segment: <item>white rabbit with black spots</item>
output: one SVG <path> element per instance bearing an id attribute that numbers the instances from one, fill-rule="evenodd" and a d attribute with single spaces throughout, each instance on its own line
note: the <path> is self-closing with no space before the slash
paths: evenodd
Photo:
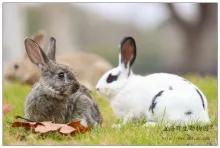
<path id="1" fill-rule="evenodd" d="M 102 94 L 106 96 L 109 100 L 114 113 L 119 117 L 123 119 L 123 123 L 137 119 L 144 115 L 147 120 L 147 125 L 152 123 L 163 122 L 168 125 L 172 124 L 181 125 L 187 125 L 195 123 L 207 124 L 211 123 L 208 114 L 208 106 L 206 98 L 202 92 L 193 84 L 187 80 L 179 76 L 172 74 L 162 73 L 158 73 L 152 74 L 145 76 L 136 75 L 133 73 L 131 68 L 135 60 L 136 56 L 136 45 L 135 40 L 131 37 L 125 37 L 121 42 L 120 48 L 119 59 L 119 65 L 115 68 L 107 72 L 101 77 L 96 86 L 96 89 Z"/>

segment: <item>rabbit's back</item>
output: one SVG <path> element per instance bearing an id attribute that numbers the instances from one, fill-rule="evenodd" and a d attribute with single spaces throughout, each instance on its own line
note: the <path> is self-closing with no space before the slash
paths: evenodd
<path id="1" fill-rule="evenodd" d="M 90 94 L 89 90 L 86 87 L 82 86 L 80 88 L 75 94 L 71 95 L 69 99 L 68 98 L 67 113 L 67 120 L 70 121 L 73 119 L 84 119 L 87 123 L 89 125 L 97 125 L 102 123 L 102 117 L 97 105 Z"/>
<path id="2" fill-rule="evenodd" d="M 171 90 L 169 91 L 176 90 L 177 90 L 183 93 L 182 96 L 196 93 L 196 94 L 199 92 L 197 92 L 198 90 L 205 99 L 206 99 L 204 95 L 202 93 L 197 86 L 196 86 L 191 82 L 177 75 L 165 73 L 154 73 L 156 74 L 151 74 L 144 77 L 143 84 L 144 85 L 147 87 L 150 92 L 154 93 L 165 90 Z M 200 95 L 198 95 L 196 96 L 200 97 Z"/>

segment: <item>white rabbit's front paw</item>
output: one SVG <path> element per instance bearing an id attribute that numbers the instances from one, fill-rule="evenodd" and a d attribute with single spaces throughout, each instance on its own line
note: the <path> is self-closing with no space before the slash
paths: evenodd
<path id="1" fill-rule="evenodd" d="M 112 128 L 116 129 L 120 129 L 121 128 L 121 124 L 114 124 L 113 123 Z"/>

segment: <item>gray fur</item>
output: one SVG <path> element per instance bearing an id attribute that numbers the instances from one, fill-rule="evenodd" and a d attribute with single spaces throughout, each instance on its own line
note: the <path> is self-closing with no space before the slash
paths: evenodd
<path id="1" fill-rule="evenodd" d="M 25 106 L 25 118 L 35 121 L 53 121 L 57 123 L 66 123 L 71 121 L 75 119 L 82 119 L 86 121 L 88 125 L 96 125 L 102 123 L 102 117 L 100 113 L 99 109 L 96 103 L 93 99 L 91 95 L 89 90 L 78 82 L 68 66 L 63 65 L 55 63 L 55 56 L 52 60 L 48 55 L 40 55 L 45 53 L 41 50 L 39 45 L 36 50 L 36 43 L 29 43 L 35 41 L 28 39 L 25 40 L 25 45 L 27 53 L 30 58 L 34 57 L 34 62 L 39 68 L 41 73 L 41 77 L 38 83 L 34 85 L 34 86 L 29 94 L 26 99 Z M 32 50 L 30 45 L 34 45 L 35 50 L 32 56 Z M 59 78 L 61 72 L 63 77 Z M 39 52 L 35 51 L 39 50 Z"/>

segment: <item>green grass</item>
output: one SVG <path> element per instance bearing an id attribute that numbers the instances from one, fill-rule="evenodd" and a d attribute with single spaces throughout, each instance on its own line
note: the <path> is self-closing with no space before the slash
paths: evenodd
<path id="1" fill-rule="evenodd" d="M 8 113 L 3 116 L 3 144 L 6 145 L 75 145 L 121 145 L 217 145 L 217 82 L 216 78 L 212 77 L 201 77 L 197 76 L 187 75 L 186 78 L 190 80 L 200 88 L 208 98 L 209 113 L 212 123 L 213 124 L 202 129 L 196 129 L 197 127 L 178 128 L 173 129 L 171 128 L 167 129 L 162 125 L 158 125 L 154 127 L 144 127 L 142 122 L 130 123 L 124 126 L 120 129 L 111 129 L 112 124 L 118 122 L 111 109 L 107 100 L 103 98 L 94 92 L 93 95 L 94 95 L 102 113 L 104 120 L 102 128 L 96 128 L 89 132 L 84 134 L 80 134 L 75 136 L 64 136 L 57 133 L 51 133 L 46 135 L 34 134 L 24 129 L 20 128 L 12 128 L 10 124 L 13 120 L 15 115 L 19 115 L 23 116 L 24 102 L 25 96 L 27 95 L 31 88 L 30 86 L 22 85 L 15 83 L 4 82 L 3 93 L 3 102 L 8 103 L 12 105 L 12 111 Z"/>

